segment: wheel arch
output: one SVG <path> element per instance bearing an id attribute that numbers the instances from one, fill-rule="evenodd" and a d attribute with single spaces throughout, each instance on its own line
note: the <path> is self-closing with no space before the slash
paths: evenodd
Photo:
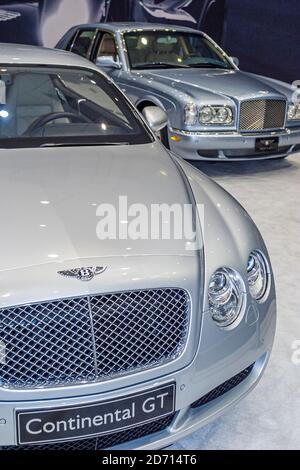
<path id="1" fill-rule="evenodd" d="M 167 112 L 166 108 L 160 100 L 154 97 L 144 97 L 137 101 L 136 105 L 137 109 L 141 112 L 146 106 L 157 106 L 161 108 L 165 111 Z"/>

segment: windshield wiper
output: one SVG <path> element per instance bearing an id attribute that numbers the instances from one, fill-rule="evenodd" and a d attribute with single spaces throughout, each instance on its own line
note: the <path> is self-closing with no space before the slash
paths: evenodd
<path id="1" fill-rule="evenodd" d="M 44 143 L 39 146 L 40 147 L 67 147 L 88 146 L 111 146 L 126 145 L 130 145 L 130 143 L 128 142 L 81 142 L 77 143 L 71 142 L 63 142 L 65 143 L 53 142 L 54 143 L 48 142 L 50 143 Z"/>
<path id="2" fill-rule="evenodd" d="M 174 64 L 162 62 L 154 62 L 150 63 L 145 63 L 136 65 L 133 69 L 135 70 L 137 69 L 156 68 L 189 68 L 189 66 L 184 64 Z"/>

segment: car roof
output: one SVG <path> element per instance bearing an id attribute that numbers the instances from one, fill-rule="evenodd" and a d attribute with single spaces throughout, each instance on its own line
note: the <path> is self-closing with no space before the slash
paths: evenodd
<path id="1" fill-rule="evenodd" d="M 0 64 L 13 65 L 23 64 L 68 66 L 83 67 L 89 68 L 99 72 L 99 69 L 92 63 L 78 55 L 63 50 L 51 49 L 37 46 L 14 44 L 0 43 Z"/>
<path id="2" fill-rule="evenodd" d="M 200 31 L 191 28 L 178 25 L 169 25 L 158 23 L 134 22 L 110 22 L 106 23 L 91 23 L 81 24 L 71 29 L 85 28 L 83 27 L 100 28 L 116 32 L 120 32 L 136 30 L 140 29 L 145 30 L 151 30 L 155 29 L 164 30 L 174 30 L 191 32 L 195 32 L 199 33 Z"/>

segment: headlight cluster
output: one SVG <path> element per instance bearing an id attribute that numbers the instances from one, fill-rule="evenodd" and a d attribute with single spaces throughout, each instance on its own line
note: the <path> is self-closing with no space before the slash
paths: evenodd
<path id="1" fill-rule="evenodd" d="M 300 120 L 300 103 L 290 103 L 288 109 L 288 120 Z"/>
<path id="2" fill-rule="evenodd" d="M 238 274 L 232 270 L 227 268 L 220 268 L 212 277 L 209 286 L 208 294 L 210 311 L 213 319 L 219 326 L 224 327 L 228 326 L 235 322 L 235 321 L 241 312 L 244 303 L 245 291 L 242 280 Z"/>
<path id="3" fill-rule="evenodd" d="M 200 122 L 203 124 L 219 124 L 228 125 L 233 122 L 233 113 L 231 108 L 227 106 L 203 106 L 200 110 Z"/>
<path id="4" fill-rule="evenodd" d="M 227 327 L 233 324 L 242 314 L 245 310 L 246 300 L 246 289 L 242 277 L 235 271 L 229 268 L 225 267 L 216 271 L 211 278 L 208 289 L 208 295 L 209 307 L 212 318 L 219 327 Z M 247 278 L 249 290 L 251 295 L 256 301 L 261 302 L 265 300 L 268 290 L 270 282 L 267 262 L 264 256 L 258 251 L 254 251 L 250 253 L 247 266 Z"/>
<path id="5" fill-rule="evenodd" d="M 190 126 L 195 125 L 198 121 L 202 124 L 209 125 L 229 125 L 233 123 L 233 113 L 232 109 L 228 106 L 201 106 L 200 111 L 194 103 L 188 103 L 184 109 L 184 120 L 185 124 Z"/>
<path id="6" fill-rule="evenodd" d="M 253 298 L 258 301 L 262 300 L 267 290 L 268 286 L 268 272 L 267 265 L 265 259 L 261 253 L 257 251 L 253 251 L 250 255 L 248 261 L 247 270 L 247 274 L 250 293 Z"/>

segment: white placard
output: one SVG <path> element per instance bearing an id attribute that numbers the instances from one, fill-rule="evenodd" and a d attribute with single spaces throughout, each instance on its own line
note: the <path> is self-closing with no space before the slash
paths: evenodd
<path id="1" fill-rule="evenodd" d="M 6 103 L 6 85 L 4 81 L 2 80 L 0 80 L 0 104 L 5 105 Z"/>

